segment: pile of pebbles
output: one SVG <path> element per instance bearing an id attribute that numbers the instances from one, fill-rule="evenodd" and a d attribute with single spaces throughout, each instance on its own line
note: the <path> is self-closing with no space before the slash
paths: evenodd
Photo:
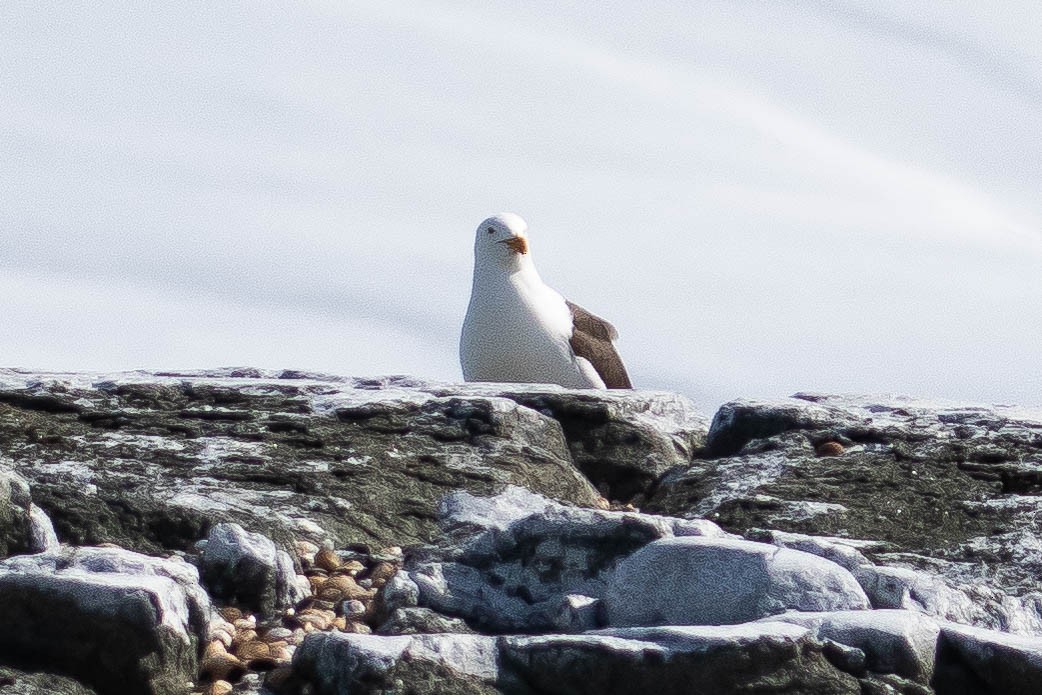
<path id="1" fill-rule="evenodd" d="M 281 614 L 268 618 L 247 613 L 233 606 L 219 607 L 210 624 L 207 644 L 200 665 L 199 681 L 204 695 L 225 695 L 233 691 L 234 685 L 250 673 L 266 673 L 265 682 L 275 688 L 290 677 L 292 655 L 308 633 L 320 631 L 337 631 L 370 635 L 375 627 L 377 592 L 402 568 L 403 550 L 398 547 L 385 548 L 374 554 L 353 550 L 321 549 L 310 543 L 302 542 L 297 545 L 297 554 L 312 594 Z"/>

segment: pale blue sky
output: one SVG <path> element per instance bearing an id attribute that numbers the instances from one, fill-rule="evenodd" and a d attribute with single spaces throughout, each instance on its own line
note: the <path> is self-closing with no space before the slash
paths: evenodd
<path id="1" fill-rule="evenodd" d="M 406 373 L 438 380 L 458 380 L 457 338 L 469 292 L 473 230 L 483 217 L 508 209 L 528 219 L 536 261 L 546 282 L 619 326 L 621 350 L 638 385 L 686 392 L 707 408 L 737 396 L 779 396 L 800 390 L 899 394 L 1042 405 L 1042 23 L 1036 2 L 732 2 L 362 2 L 127 4 L 0 3 L 0 366 L 98 370 L 246 365 L 303 368 L 350 374 Z"/>

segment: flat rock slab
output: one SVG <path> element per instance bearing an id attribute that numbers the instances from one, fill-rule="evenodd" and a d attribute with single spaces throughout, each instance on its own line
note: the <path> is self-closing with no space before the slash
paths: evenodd
<path id="1" fill-rule="evenodd" d="M 861 651 L 865 656 L 865 668 L 876 673 L 893 674 L 927 685 L 932 679 L 940 627 L 936 621 L 916 611 L 892 610 L 869 610 L 816 613 L 787 613 L 766 619 L 770 621 L 781 621 L 809 628 L 818 641 L 830 640 Z"/>
<path id="2" fill-rule="evenodd" d="M 781 623 L 759 623 L 735 626 L 697 627 L 628 628 L 602 630 L 580 635 L 556 635 L 502 638 L 503 667 L 537 693 L 578 695 L 648 693 L 667 695 L 728 695 L 732 693 L 778 693 L 853 694 L 861 692 L 857 679 L 833 667 L 805 628 Z"/>
<path id="3" fill-rule="evenodd" d="M 131 692 L 175 695 L 184 691 L 184 685 L 196 676 L 197 655 L 209 616 L 209 601 L 198 584 L 195 569 L 184 563 L 145 557 L 125 550 L 84 548 L 73 551 L 11 558 L 0 563 L 0 615 L 4 618 L 0 635 L 0 660 L 11 666 L 57 672 L 88 684 L 101 695 Z"/>
<path id="4" fill-rule="evenodd" d="M 382 636 L 335 633 L 318 633 L 307 636 L 293 658 L 294 677 L 297 682 L 310 685 L 315 695 L 495 695 L 502 692 L 496 685 L 500 677 L 497 639 L 493 637 L 451 634 L 434 635 Z"/>
<path id="5" fill-rule="evenodd" d="M 50 515 L 60 540 L 77 545 L 112 543 L 146 553 L 188 548 L 219 521 L 234 522 L 271 538 L 285 550 L 295 537 L 342 546 L 358 542 L 375 548 L 430 541 L 437 531 L 438 501 L 455 489 L 490 495 L 510 484 L 521 485 L 555 499 L 588 506 L 603 502 L 597 492 L 575 467 L 559 422 L 509 398 L 476 394 L 434 395 L 420 382 L 353 379 L 244 369 L 194 373 L 36 374 L 0 369 L 0 453 L 32 486 L 34 501 Z"/>
<path id="6" fill-rule="evenodd" d="M 761 543 L 721 538 L 686 537 L 654 541 L 622 561 L 612 576 L 604 601 L 609 626 L 691 625 L 718 625 L 742 623 L 791 610 L 810 611 L 857 610 L 870 608 L 867 597 L 849 572 L 833 562 L 811 554 Z"/>
<path id="7" fill-rule="evenodd" d="M 1003 633 L 948 623 L 942 625 L 936 676 L 934 686 L 938 693 L 950 693 L 980 695 L 1033 695 L 1042 692 L 1042 638 Z"/>

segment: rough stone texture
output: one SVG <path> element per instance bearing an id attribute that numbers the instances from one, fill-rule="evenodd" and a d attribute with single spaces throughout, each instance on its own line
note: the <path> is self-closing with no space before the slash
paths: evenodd
<path id="1" fill-rule="evenodd" d="M 0 459 L 0 558 L 13 554 L 32 552 L 32 528 L 31 515 L 32 501 L 29 484 L 23 477 L 5 467 L 2 459 Z"/>
<path id="2" fill-rule="evenodd" d="M 987 626 L 1042 635 L 1042 494 L 1042 412 L 999 406 L 961 406 L 897 398 L 859 399 L 803 394 L 793 398 L 769 402 L 739 401 L 723 406 L 714 419 L 703 456 L 687 469 L 666 473 L 644 511 L 711 518 L 730 531 L 744 533 L 762 529 L 822 537 L 867 539 L 876 545 L 858 549 L 872 563 L 930 573 L 981 605 L 981 613 L 993 616 Z M 840 455 L 818 456 L 827 441 L 842 445 Z M 962 620 L 941 610 L 935 614 Z"/>
<path id="3" fill-rule="evenodd" d="M 575 464 L 610 499 L 626 502 L 643 497 L 662 474 L 674 467 L 689 465 L 695 452 L 704 446 L 710 421 L 689 400 L 676 394 L 644 391 L 626 391 L 568 390 L 553 386 L 506 384 L 468 384 L 463 392 L 504 397 L 536 410 L 558 421 L 561 425 Z M 454 395 L 460 387 L 430 389 L 440 396 Z"/>
<path id="4" fill-rule="evenodd" d="M 465 634 L 474 634 L 473 630 L 461 619 L 448 617 L 427 608 L 416 607 L 396 609 L 390 616 L 375 632 L 380 635 L 402 635 L 452 633 Z"/>
<path id="5" fill-rule="evenodd" d="M 62 541 L 78 545 L 109 542 L 145 553 L 188 548 L 219 521 L 231 521 L 265 534 L 286 550 L 294 538 L 380 546 L 428 541 L 436 531 L 436 505 L 444 493 L 458 488 L 488 495 L 513 482 L 558 499 L 592 506 L 600 497 L 574 466 L 559 423 L 509 399 L 479 395 L 433 396 L 411 380 L 365 380 L 245 369 L 181 374 L 45 375 L 0 370 L 0 453 L 32 485 L 35 502 L 49 514 Z"/>
<path id="6" fill-rule="evenodd" d="M 220 523 L 211 528 L 200 558 L 200 571 L 204 585 L 213 597 L 263 615 L 271 615 L 277 610 L 288 608 L 311 593 L 299 584 L 292 560 L 286 552 L 277 548 L 273 542 L 262 534 L 248 532 L 236 523 Z"/>
<path id="7" fill-rule="evenodd" d="M 38 505 L 32 504 L 29 511 L 30 526 L 29 531 L 29 550 L 34 553 L 56 551 L 60 548 L 60 544 L 49 516 Z"/>
<path id="8" fill-rule="evenodd" d="M 4 695 L 97 695 L 95 691 L 70 678 L 53 674 L 36 672 L 27 672 L 7 667 L 0 666 L 0 692 Z"/>
<path id="9" fill-rule="evenodd" d="M 608 625 L 617 626 L 694 625 L 719 625 L 741 623 L 790 610 L 825 611 L 869 608 L 868 599 L 851 574 L 834 563 L 814 555 L 761 543 L 719 538 L 675 538 L 660 540 L 649 544 L 620 563 L 613 575 L 604 600 Z"/>
<path id="10" fill-rule="evenodd" d="M 307 636 L 293 658 L 294 673 L 298 681 L 308 684 L 316 695 L 491 695 L 503 692 L 496 685 L 500 676 L 498 664 L 499 657 L 496 638 L 476 635 L 419 635 L 391 637 L 335 633 L 316 633 Z"/>
<path id="11" fill-rule="evenodd" d="M 1042 692 L 1042 638 L 1007 634 L 954 624 L 942 625 L 937 661 L 937 672 L 933 685 L 939 695 L 1035 695 Z"/>
<path id="12" fill-rule="evenodd" d="M 125 550 L 105 548 L 85 548 L 54 553 L 19 556 L 0 562 L 0 615 L 4 618 L 0 638 L 0 662 L 20 668 L 40 669 L 68 675 L 94 687 L 100 695 L 134 692 L 176 695 L 184 692 L 184 684 L 195 677 L 198 650 L 210 617 L 208 600 L 198 583 L 195 569 L 183 562 L 146 557 Z"/>
<path id="13" fill-rule="evenodd" d="M 866 657 L 864 665 L 867 670 L 883 674 L 894 674 L 922 684 L 928 684 L 933 676 L 935 657 L 940 629 L 935 621 L 917 612 L 897 610 L 869 610 L 823 613 L 787 613 L 767 619 L 795 624 L 811 629 L 813 636 L 820 641 L 828 640 L 860 650 Z"/>
<path id="14" fill-rule="evenodd" d="M 450 615 L 463 617 L 475 627 L 494 632 L 551 630 L 556 626 L 563 598 L 570 593 L 598 598 L 605 593 L 608 579 L 618 562 L 653 540 L 678 536 L 723 535 L 718 527 L 703 520 L 686 521 L 630 512 L 618 512 L 565 507 L 518 488 L 509 488 L 498 496 L 483 499 L 464 493 L 451 493 L 442 505 L 442 525 L 448 531 L 450 542 L 411 557 L 405 568 L 419 589 L 419 604 Z"/>
<path id="15" fill-rule="evenodd" d="M 659 695 L 720 695 L 758 693 L 860 694 L 858 679 L 834 667 L 823 654 L 821 645 L 814 641 L 806 628 L 780 623 L 759 623 L 746 625 L 708 628 L 702 627 L 622 628 L 577 635 L 557 635 L 502 638 L 503 669 L 511 672 L 534 693 L 570 695 L 628 695 L 632 693 L 655 693 Z"/>

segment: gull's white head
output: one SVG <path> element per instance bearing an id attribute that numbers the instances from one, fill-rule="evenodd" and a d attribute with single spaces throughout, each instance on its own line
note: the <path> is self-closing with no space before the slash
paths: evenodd
<path id="1" fill-rule="evenodd" d="M 531 262 L 530 257 L 526 223 L 520 216 L 513 213 L 501 213 L 485 220 L 478 226 L 475 236 L 475 263 L 484 266 L 494 263 L 509 269 L 515 269 Z"/>

